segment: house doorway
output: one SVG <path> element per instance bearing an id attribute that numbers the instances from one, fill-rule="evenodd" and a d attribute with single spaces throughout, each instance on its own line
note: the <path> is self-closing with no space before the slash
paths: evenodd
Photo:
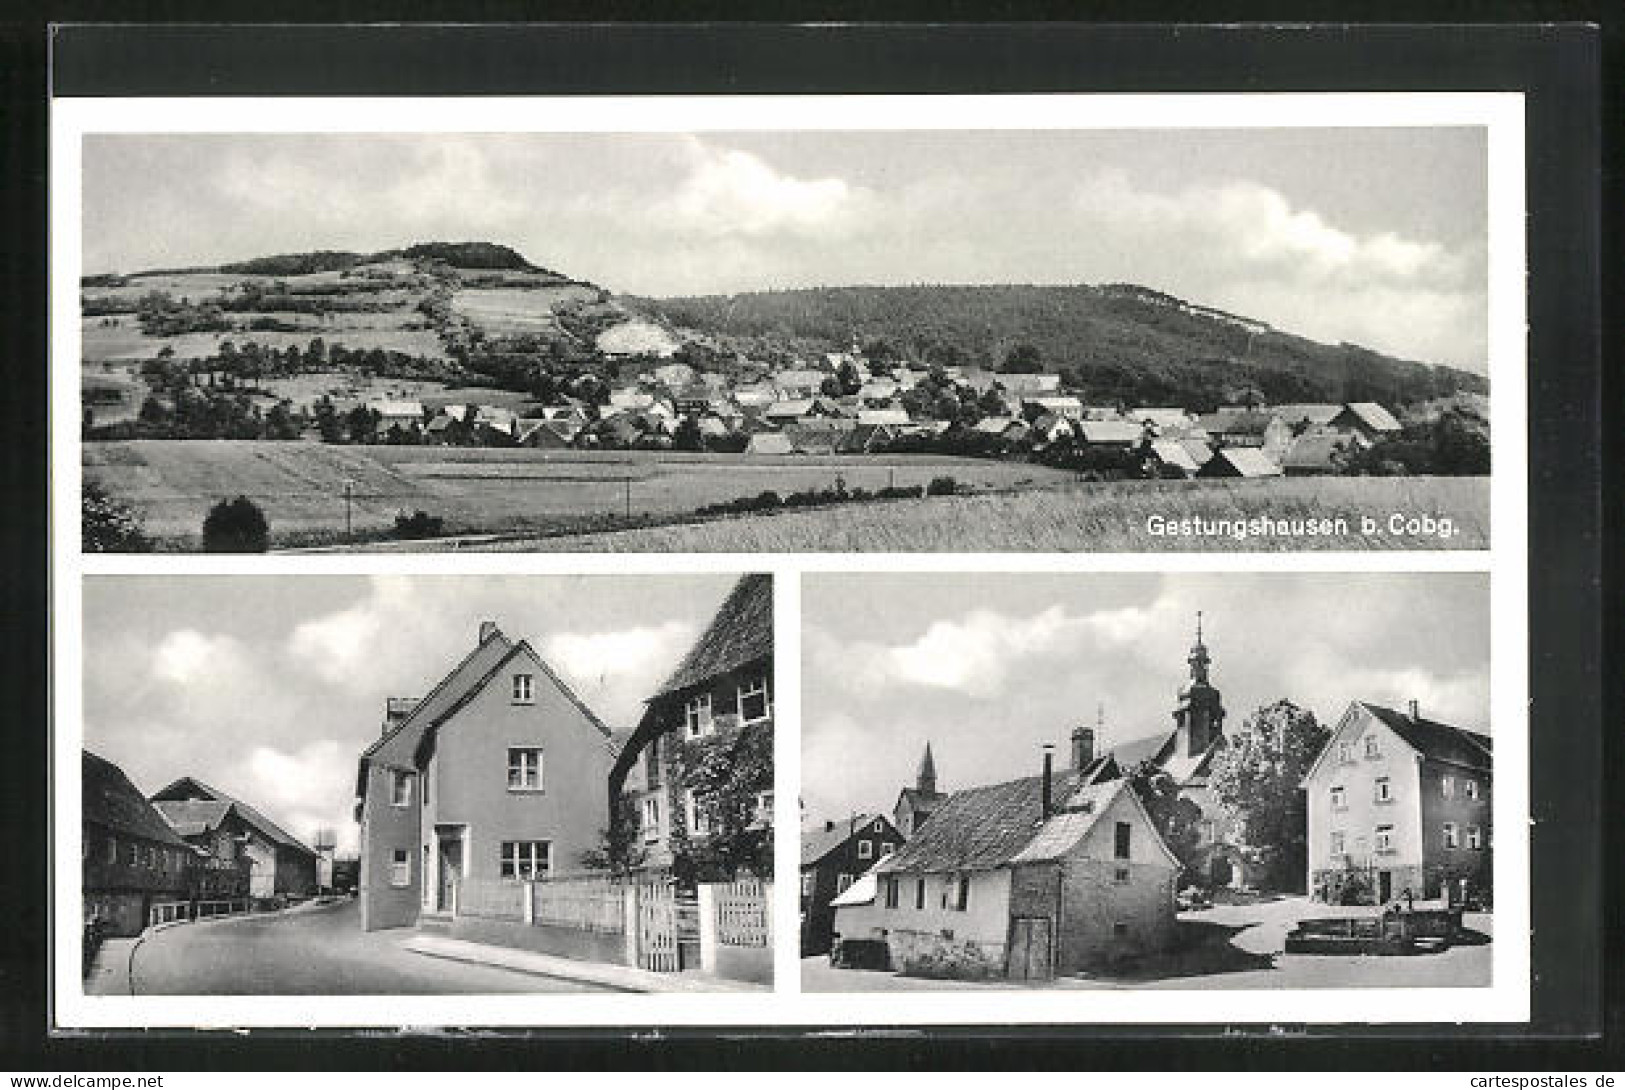
<path id="1" fill-rule="evenodd" d="M 1387 869 L 1378 872 L 1378 902 L 1385 905 L 1393 899 L 1393 873 Z"/>
<path id="2" fill-rule="evenodd" d="M 437 868 L 438 878 L 436 902 L 436 911 L 455 914 L 456 908 L 457 888 L 462 876 L 463 858 L 463 847 L 461 831 L 437 830 Z"/>
<path id="3" fill-rule="evenodd" d="M 1053 977 L 1051 948 L 1052 922 L 1048 917 L 1014 917 L 1011 923 L 1011 937 L 1007 959 L 1007 977 L 1017 980 L 1047 980 Z"/>

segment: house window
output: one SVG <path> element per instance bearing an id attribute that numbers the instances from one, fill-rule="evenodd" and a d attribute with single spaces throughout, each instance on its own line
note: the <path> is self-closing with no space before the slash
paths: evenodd
<path id="1" fill-rule="evenodd" d="M 1465 795 L 1467 799 L 1476 801 L 1480 798 L 1478 781 L 1471 779 L 1463 780 Z"/>
<path id="2" fill-rule="evenodd" d="M 1338 749 L 1338 758 L 1341 763 L 1352 763 L 1354 759 L 1353 750 L 1353 744 L 1350 742 L 1340 742 Z"/>
<path id="3" fill-rule="evenodd" d="M 117 838 L 109 836 L 106 842 L 106 862 L 110 864 L 117 862 Z"/>
<path id="4" fill-rule="evenodd" d="M 1453 776 L 1445 775 L 1440 778 L 1442 798 L 1449 799 L 1454 797 L 1454 790 L 1455 782 Z"/>
<path id="5" fill-rule="evenodd" d="M 139 856 L 139 845 L 133 841 L 127 844 L 126 863 L 132 866 L 137 865 Z"/>
<path id="6" fill-rule="evenodd" d="M 1369 759 L 1374 759 L 1381 756 L 1378 737 L 1374 734 L 1366 735 L 1364 742 L 1365 756 Z"/>
<path id="7" fill-rule="evenodd" d="M 868 839 L 860 839 L 857 843 L 857 857 L 861 860 L 868 860 L 873 858 L 874 852 L 874 845 L 872 841 Z"/>
<path id="8" fill-rule="evenodd" d="M 393 775 L 391 801 L 393 806 L 402 807 L 410 805 L 413 773 L 396 770 Z"/>
<path id="9" fill-rule="evenodd" d="M 952 898 L 950 906 L 953 910 L 963 912 L 968 910 L 970 887 L 970 875 L 960 875 L 951 879 Z"/>
<path id="10" fill-rule="evenodd" d="M 1459 838 L 1457 825 L 1452 822 L 1447 822 L 1443 824 L 1443 846 L 1447 849 L 1456 849 L 1459 845 Z"/>
<path id="11" fill-rule="evenodd" d="M 877 819 L 872 826 L 872 831 L 878 834 L 884 831 L 883 821 L 881 819 Z"/>
<path id="12" fill-rule="evenodd" d="M 880 858 L 884 859 L 895 853 L 896 845 L 890 842 L 883 842 L 880 847 Z"/>
<path id="13" fill-rule="evenodd" d="M 652 737 L 644 751 L 645 788 L 651 790 L 658 788 L 661 783 L 661 768 L 660 735 Z"/>
<path id="14" fill-rule="evenodd" d="M 915 910 L 922 910 L 925 908 L 926 892 L 926 880 L 922 877 L 917 879 L 916 883 L 915 900 Z"/>
<path id="15" fill-rule="evenodd" d="M 1113 923 L 1113 934 L 1114 938 L 1127 938 L 1130 932 L 1129 923 L 1122 921 L 1117 921 Z"/>
<path id="16" fill-rule="evenodd" d="M 1333 855 L 1342 855 L 1345 851 L 1345 834 L 1340 831 L 1333 831 L 1330 835 L 1330 853 Z"/>
<path id="17" fill-rule="evenodd" d="M 890 909 L 897 909 L 899 900 L 899 883 L 897 877 L 889 876 L 886 881 L 885 908 Z"/>
<path id="18" fill-rule="evenodd" d="M 512 702 L 518 704 L 530 704 L 534 702 L 534 676 L 529 674 L 514 674 L 512 680 Z"/>
<path id="19" fill-rule="evenodd" d="M 1375 829 L 1374 843 L 1376 852 L 1387 852 L 1392 851 L 1392 825 L 1378 825 Z"/>
<path id="20" fill-rule="evenodd" d="M 710 732 L 712 728 L 712 702 L 710 693 L 702 693 L 689 698 L 685 705 L 685 727 L 688 738 L 698 738 Z"/>
<path id="21" fill-rule="evenodd" d="M 642 827 L 645 841 L 653 841 L 659 839 L 660 813 L 659 799 L 651 797 L 643 800 Z"/>
<path id="22" fill-rule="evenodd" d="M 1482 829 L 1478 826 L 1469 826 L 1467 829 L 1467 844 L 1468 848 L 1475 851 L 1482 850 L 1483 844 Z"/>
<path id="23" fill-rule="evenodd" d="M 410 856 L 408 851 L 404 849 L 395 849 L 392 854 L 392 860 L 390 874 L 390 883 L 392 887 L 400 888 L 408 886 L 410 882 Z"/>
<path id="24" fill-rule="evenodd" d="M 533 841 L 506 841 L 501 843 L 500 866 L 500 876 L 505 879 L 532 881 L 546 878 L 550 869 L 550 842 L 543 840 Z"/>
<path id="25" fill-rule="evenodd" d="M 1115 826 L 1114 849 L 1114 859 L 1129 859 L 1131 855 L 1131 825 L 1127 822 L 1116 822 Z"/>
<path id="26" fill-rule="evenodd" d="M 711 817 L 706 806 L 702 804 L 691 790 L 685 790 L 684 795 L 685 812 L 688 828 L 691 835 L 700 836 L 708 835 L 711 831 Z"/>
<path id="27" fill-rule="evenodd" d="M 1346 809 L 1346 800 L 1345 789 L 1341 786 L 1335 786 L 1330 789 L 1330 805 L 1332 810 L 1339 811 Z"/>
<path id="28" fill-rule="evenodd" d="M 507 752 L 507 785 L 509 791 L 541 791 L 543 787 L 543 768 L 542 749 L 538 747 L 510 747 Z"/>
<path id="29" fill-rule="evenodd" d="M 1129 883 L 1131 874 L 1130 868 L 1126 866 L 1119 866 L 1114 869 L 1114 883 L 1120 885 L 1125 885 Z"/>
<path id="30" fill-rule="evenodd" d="M 775 796 L 773 791 L 757 792 L 755 797 L 754 816 L 756 821 L 765 825 L 771 825 L 773 821 L 774 803 Z"/>
<path id="31" fill-rule="evenodd" d="M 801 896 L 810 898 L 814 895 L 816 887 L 816 874 L 810 871 L 803 874 L 801 878 Z"/>
<path id="32" fill-rule="evenodd" d="M 743 682 L 738 689 L 738 712 L 741 720 L 748 724 L 767 719 L 771 709 L 767 676 L 762 674 Z"/>
<path id="33" fill-rule="evenodd" d="M 1377 803 L 1387 803 L 1392 801 L 1391 782 L 1388 777 L 1380 777 L 1375 780 L 1374 787 L 1374 798 Z"/>
<path id="34" fill-rule="evenodd" d="M 843 872 L 838 875 L 837 884 L 837 894 L 844 892 L 851 886 L 853 879 L 853 875 Z"/>

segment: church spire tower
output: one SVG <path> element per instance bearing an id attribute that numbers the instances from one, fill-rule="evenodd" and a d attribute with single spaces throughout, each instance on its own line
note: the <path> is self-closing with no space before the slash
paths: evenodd
<path id="1" fill-rule="evenodd" d="M 918 791 L 928 795 L 936 794 L 937 775 L 931 746 L 928 740 L 918 768 L 916 786 Z"/>
<path id="2" fill-rule="evenodd" d="M 1176 751 L 1179 756 L 1197 758 L 1222 737 L 1225 713 L 1219 691 L 1210 681 L 1211 657 L 1203 638 L 1202 613 L 1198 610 L 1196 618 L 1196 638 L 1187 658 L 1191 681 L 1179 691 L 1178 702 L 1173 714 L 1176 726 Z"/>

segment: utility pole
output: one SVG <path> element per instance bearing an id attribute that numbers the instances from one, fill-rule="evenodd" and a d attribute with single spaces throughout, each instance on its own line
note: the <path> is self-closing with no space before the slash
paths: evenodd
<path id="1" fill-rule="evenodd" d="M 632 516 L 631 495 L 631 486 L 632 480 L 630 474 L 623 479 L 624 489 L 625 517 L 629 522 Z"/>
<path id="2" fill-rule="evenodd" d="M 354 480 L 347 477 L 343 482 L 346 516 L 346 540 L 353 540 L 352 507 Z"/>

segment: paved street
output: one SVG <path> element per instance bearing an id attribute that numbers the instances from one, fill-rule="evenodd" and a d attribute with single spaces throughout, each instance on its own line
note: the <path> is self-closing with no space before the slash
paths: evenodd
<path id="1" fill-rule="evenodd" d="M 1358 911 L 1312 904 L 1299 895 L 1180 914 L 1181 934 L 1179 948 L 1122 976 L 1082 975 L 1046 982 L 1043 987 L 1076 989 L 1119 988 L 1224 989 L 1249 988 L 1467 987 L 1491 984 L 1493 915 L 1468 912 L 1462 922 L 1471 937 L 1441 953 L 1402 957 L 1283 954 L 1285 936 L 1298 919 L 1310 916 L 1336 916 Z M 977 982 L 914 979 L 890 973 L 830 968 L 827 957 L 802 958 L 801 978 L 803 991 L 977 990 L 1032 987 L 1003 981 Z"/>
<path id="2" fill-rule="evenodd" d="M 133 978 L 135 994 L 210 995 L 342 994 L 441 994 L 590 992 L 606 990 L 588 984 L 425 956 L 405 949 L 401 944 L 416 933 L 409 929 L 363 933 L 356 901 L 345 901 L 329 905 L 304 907 L 288 913 L 176 926 L 153 933 L 133 948 Z M 122 991 L 124 980 L 121 972 L 100 977 Z M 107 953 L 128 955 L 129 945 Z"/>

